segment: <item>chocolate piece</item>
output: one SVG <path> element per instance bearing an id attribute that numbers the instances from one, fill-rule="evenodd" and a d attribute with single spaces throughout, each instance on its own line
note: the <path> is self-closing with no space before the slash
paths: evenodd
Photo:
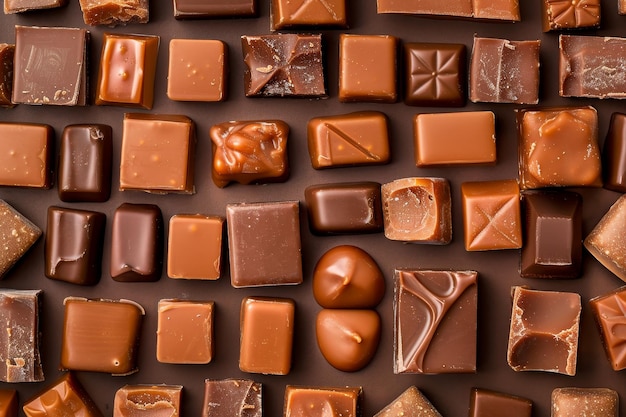
<path id="1" fill-rule="evenodd" d="M 396 180 L 381 186 L 382 193 L 384 224 L 384 232 L 387 239 L 416 243 L 447 244 L 451 241 L 452 235 L 451 200 L 449 181 L 442 178 L 420 178 L 416 177 Z"/>
<path id="2" fill-rule="evenodd" d="M 246 297 L 242 300 L 240 321 L 241 329 L 239 365 L 240 370 L 244 372 L 278 375 L 285 375 L 289 373 L 291 366 L 294 324 L 295 303 L 290 299 L 278 298 Z"/>
<path id="3" fill-rule="evenodd" d="M 313 293 L 315 299 L 319 305 L 325 308 L 348 308 L 352 309 L 375 308 L 381 301 L 385 292 L 385 280 L 382 272 L 372 257 L 362 249 L 348 245 L 341 245 L 332 248 L 323 254 L 315 266 L 312 285 Z"/>
<path id="4" fill-rule="evenodd" d="M 76 28 L 18 26 L 14 27 L 16 42 L 14 64 L 12 103 L 18 103 L 40 105 L 82 106 L 87 104 L 87 53 L 89 34 L 87 30 Z"/>
<path id="5" fill-rule="evenodd" d="M 559 74 L 559 92 L 562 97 L 621 98 L 626 98 L 626 78 L 616 75 L 617 69 L 622 67 L 626 56 L 626 38 L 593 36 L 560 35 L 559 40 L 560 59 Z"/>
<path id="6" fill-rule="evenodd" d="M 153 105 L 154 95 L 154 84 L 158 50 L 160 40 L 159 36 L 145 35 L 132 35 L 104 33 L 103 44 L 96 92 L 95 105 L 118 105 L 151 109 Z"/>
<path id="7" fill-rule="evenodd" d="M 0 416 L 5 417 L 18 417 L 18 395 L 17 390 L 13 389 L 0 389 Z"/>
<path id="8" fill-rule="evenodd" d="M 112 228 L 110 272 L 111 276 L 115 281 L 126 282 L 136 282 L 156 281 L 161 277 L 163 245 L 163 220 L 161 212 L 158 206 L 150 204 L 138 204 L 124 203 L 117 208 L 114 215 Z"/>
<path id="9" fill-rule="evenodd" d="M 384 13 L 394 13 L 415 14 L 429 16 L 440 16 L 470 18 L 493 20 L 516 21 L 521 21 L 518 0 L 448 0 L 444 2 L 433 0 L 377 0 L 377 10 L 379 14 Z"/>
<path id="10" fill-rule="evenodd" d="M 262 384 L 251 380 L 241 379 L 208 380 L 205 381 L 205 392 L 202 417 L 222 417 L 226 416 L 243 417 L 262 417 Z"/>
<path id="11" fill-rule="evenodd" d="M 386 35 L 363 35 L 341 34 L 339 48 L 339 101 L 344 102 L 360 101 L 394 103 L 397 99 L 396 73 L 397 63 L 396 53 L 397 45 L 397 40 L 394 36 Z"/>
<path id="12" fill-rule="evenodd" d="M 626 287 L 621 287 L 616 290 L 604 295 L 592 299 L 588 302 L 592 310 L 602 338 L 607 357 L 614 371 L 626 369 L 626 337 L 621 330 L 626 326 Z"/>
<path id="13" fill-rule="evenodd" d="M 326 93 L 323 68 L 321 34 L 274 34 L 272 35 L 248 36 L 241 36 L 242 51 L 245 65 L 244 78 L 244 89 L 246 97 L 326 97 Z"/>
<path id="14" fill-rule="evenodd" d="M 394 315 L 394 374 L 411 373 L 434 374 L 449 373 L 470 373 L 476 371 L 477 327 L 477 271 L 443 271 L 395 269 Z"/>
<path id="15" fill-rule="evenodd" d="M 320 169 L 347 166 L 387 164 L 390 159 L 390 155 L 387 118 L 383 113 L 371 111 L 365 111 L 340 115 L 314 118 L 309 121 L 307 128 L 308 148 L 313 168 Z"/>
<path id="16" fill-rule="evenodd" d="M 198 101 L 213 102 L 226 100 L 226 82 L 228 58 L 227 53 L 227 46 L 223 41 L 204 39 L 171 39 L 169 47 L 169 69 L 167 81 L 167 95 L 171 100 L 182 101 Z"/>
<path id="17" fill-rule="evenodd" d="M 60 200 L 66 202 L 86 201 L 91 202 L 104 202 L 109 200 L 111 189 L 112 153 L 112 129 L 109 125 L 95 124 L 65 126 L 60 146 L 60 156 L 58 174 L 58 191 Z"/>
<path id="18" fill-rule="evenodd" d="M 120 167 L 120 190 L 138 190 L 157 193 L 176 193 L 191 194 L 195 193 L 194 178 L 195 123 L 189 118 L 182 115 L 166 115 L 135 113 L 126 113 L 124 117 Z"/>
<path id="19" fill-rule="evenodd" d="M 80 285 L 94 285 L 99 282 L 101 274 L 102 248 L 103 244 L 106 218 L 105 214 L 99 212 L 57 207 L 53 206 L 48 208 L 45 247 L 45 274 L 48 278 Z"/>
<path id="20" fill-rule="evenodd" d="M 64 416 L 99 417 L 103 416 L 88 393 L 85 390 L 82 385 L 73 373 L 67 372 L 60 377 L 50 386 L 43 392 L 26 402 L 23 407 L 23 411 L 27 417 L 55 416 Z"/>
<path id="21" fill-rule="evenodd" d="M 295 1 L 287 0 L 272 0 L 271 5 L 271 30 L 279 30 L 302 26 L 316 26 L 314 27 L 326 26 L 343 28 L 347 28 L 346 5 L 346 0 L 299 0 Z"/>
<path id="22" fill-rule="evenodd" d="M 470 101 L 475 102 L 508 103 L 525 104 L 537 104 L 539 99 L 539 57 L 540 41 L 512 41 L 501 39 L 475 37 L 470 66 Z"/>
<path id="23" fill-rule="evenodd" d="M 256 286 L 301 284 L 303 280 L 301 250 L 300 222 L 299 217 L 299 202 L 294 201 L 278 202 L 229 204 L 226 207 L 230 261 L 231 283 L 235 288 Z"/>
<path id="24" fill-rule="evenodd" d="M 157 336 L 156 357 L 159 362 L 164 363 L 189 364 L 205 364 L 212 361 L 214 354 L 214 313 L 215 309 L 213 301 L 194 301 L 171 299 L 161 299 L 158 304 L 158 319 Z"/>
<path id="25" fill-rule="evenodd" d="M 126 385 L 116 391 L 113 407 L 113 417 L 140 417 L 144 416 L 148 417 L 153 416 L 176 417 L 180 416 L 181 400 L 183 387 L 179 385 Z"/>
<path id="26" fill-rule="evenodd" d="M 525 218 L 524 239 L 525 244 L 521 252 L 520 275 L 524 277 L 539 278 L 576 278 L 581 274 L 582 254 L 582 195 L 572 192 L 544 192 L 536 191 L 523 194 L 523 198 Z"/>
<path id="27" fill-rule="evenodd" d="M 592 28 L 599 27 L 600 23 L 601 7 L 600 0 L 573 1 L 567 2 L 560 0 L 542 0 L 543 28 L 543 32 L 574 28 Z"/>
<path id="28" fill-rule="evenodd" d="M 170 219 L 169 228 L 167 263 L 167 273 L 170 278 L 197 279 L 215 280 L 220 278 L 222 270 L 222 256 L 224 221 L 223 217 L 197 215 L 175 215 Z"/>
<path id="29" fill-rule="evenodd" d="M 82 11 L 85 24 L 92 25 L 105 25 L 111 27 L 118 25 L 124 25 L 130 23 L 147 23 L 149 19 L 149 7 L 148 0 L 80 0 L 80 6 Z"/>
<path id="30" fill-rule="evenodd" d="M 548 187 L 575 186 L 601 186 L 601 165 L 598 141 L 598 119 L 596 110 L 592 107 L 570 107 L 539 110 L 530 109 L 518 111 L 517 120 L 519 135 L 519 167 L 520 185 L 521 189 Z"/>
<path id="31" fill-rule="evenodd" d="M 173 0 L 174 12 L 174 18 L 179 19 L 207 18 L 228 17 L 253 17 L 257 15 L 257 9 L 256 0 Z"/>
<path id="32" fill-rule="evenodd" d="M 437 106 L 460 107 L 465 105 L 466 83 L 466 48 L 464 44 L 422 43 L 404 43 L 405 72 L 406 76 L 404 101 L 407 105 L 420 106 Z"/>
<path id="33" fill-rule="evenodd" d="M 552 417 L 616 417 L 619 415 L 618 396 L 617 392 L 608 388 L 571 388 L 557 388 L 553 390 L 551 398 L 552 404 Z"/>
<path id="34" fill-rule="evenodd" d="M 68 297 L 64 300 L 65 312 L 63 327 L 60 368 L 70 370 L 101 372 L 110 373 L 116 375 L 126 375 L 137 371 L 138 344 L 142 319 L 145 311 L 139 304 L 128 300 L 93 300 L 81 298 Z"/>
<path id="35" fill-rule="evenodd" d="M 41 229 L 25 217 L 5 201 L 0 199 L 0 247 L 4 249 L 0 253 L 0 279 L 6 276 L 8 272 L 26 253 L 35 243 L 42 234 Z"/>
<path id="36" fill-rule="evenodd" d="M 297 386 L 287 385 L 285 390 L 284 417 L 300 417 L 316 415 L 335 415 L 345 417 L 357 417 L 361 415 L 362 387 L 317 387 Z"/>
<path id="37" fill-rule="evenodd" d="M 516 180 L 496 180 L 494 181 L 466 182 L 461 185 L 465 242 L 465 250 L 470 251 L 476 251 L 510 249 L 518 249 L 522 247 L 522 229 L 519 187 Z"/>
<path id="38" fill-rule="evenodd" d="M 616 113 L 612 114 L 608 132 L 603 145 L 602 154 L 603 187 L 607 189 L 623 193 L 626 193 L 626 114 Z"/>
<path id="39" fill-rule="evenodd" d="M 496 160 L 495 115 L 492 111 L 478 111 L 476 112 L 464 112 L 421 114 L 416 115 L 414 119 L 414 131 L 415 159 L 417 167 L 458 164 L 495 164 Z"/>
<path id="40" fill-rule="evenodd" d="M 507 356 L 508 365 L 515 371 L 541 371 L 558 373 L 573 376 L 576 372 L 576 368 L 581 307 L 581 298 L 579 294 L 564 292 L 533 290 L 519 286 L 513 288 L 513 302 Z"/>
<path id="41" fill-rule="evenodd" d="M 377 413 L 376 413 L 374 417 L 395 417 L 399 416 L 414 417 L 441 417 L 441 415 L 430 402 L 415 386 L 411 386 L 387 406 Z"/>
<path id="42" fill-rule="evenodd" d="M 368 233 L 379 232 L 383 230 L 383 222 L 381 202 L 381 187 L 379 183 L 373 182 L 361 182 L 357 183 L 349 183 L 329 184 L 310 186 L 305 189 L 305 200 L 308 207 L 309 221 L 310 228 L 314 233 L 323 234 L 350 233 Z"/>
<path id="43" fill-rule="evenodd" d="M 378 347 L 381 331 L 381 321 L 379 315 L 373 310 L 331 309 L 323 309 L 318 313 L 316 321 L 316 337 L 318 346 L 325 359 L 336 369 L 346 372 L 353 372 L 364 368 L 373 358 Z"/>
<path id="44" fill-rule="evenodd" d="M 31 11 L 48 9 L 62 7 L 67 3 L 67 0 L 4 0 L 4 14 L 11 14 Z"/>
<path id="45" fill-rule="evenodd" d="M 473 388 L 470 395 L 470 410 L 469 417 L 489 417 L 501 415 L 506 415 L 510 417 L 531 417 L 532 411 L 532 401 L 528 399 L 499 392 L 478 388 Z"/>
<path id="46" fill-rule="evenodd" d="M 0 381 L 12 383 L 27 382 L 39 382 L 44 380 L 43 371 L 40 356 L 40 338 L 39 319 L 41 290 L 18 290 L 0 289 L 0 322 L 5 326 L 1 333 L 0 342 Z"/>
<path id="47" fill-rule="evenodd" d="M 626 282 L 626 195 L 622 195 L 610 208 L 587 236 L 583 242 L 586 249 L 603 265 L 619 278 Z"/>
<path id="48" fill-rule="evenodd" d="M 46 124 L 16 123 L 0 123 L 0 185 L 39 188 L 50 188 L 52 184 L 52 176 L 54 148 L 54 131 L 52 127 Z"/>
<path id="49" fill-rule="evenodd" d="M 622 15 L 626 14 L 626 0 L 618 0 L 618 12 L 621 16 Z"/>
<path id="50" fill-rule="evenodd" d="M 11 102 L 13 78 L 13 66 L 15 49 L 15 45 L 4 43 L 0 43 L 0 107 L 12 107 L 13 103 Z"/>
<path id="51" fill-rule="evenodd" d="M 287 143 L 289 132 L 289 127 L 285 122 L 278 120 L 269 120 L 267 121 L 234 121 L 218 124 L 211 127 L 210 134 L 213 146 L 213 162 L 212 177 L 215 184 L 219 187 L 224 187 L 231 182 L 237 182 L 243 184 L 286 181 L 289 175 L 289 169 L 287 153 Z"/>

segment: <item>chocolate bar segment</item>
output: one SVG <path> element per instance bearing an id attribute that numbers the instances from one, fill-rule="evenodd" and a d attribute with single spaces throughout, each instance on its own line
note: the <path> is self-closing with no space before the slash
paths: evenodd
<path id="1" fill-rule="evenodd" d="M 411 386 L 401 394 L 388 405 L 377 413 L 376 413 L 374 417 L 385 417 L 410 416 L 416 412 L 418 412 L 420 417 L 441 417 L 441 415 L 425 396 L 415 386 Z"/>
<path id="2" fill-rule="evenodd" d="M 443 16 L 453 18 L 471 18 L 491 20 L 516 21 L 520 21 L 520 12 L 518 0 L 450 0 L 443 2 L 435 0 L 377 0 L 377 9 L 378 13 L 394 13 L 413 14 L 437 17 Z"/>
<path id="3" fill-rule="evenodd" d="M 113 406 L 113 417 L 144 416 L 180 417 L 181 406 L 182 392 L 183 387 L 179 385 L 126 385 L 116 391 Z"/>
<path id="4" fill-rule="evenodd" d="M 257 15 L 257 0 L 173 0 L 174 12 L 175 19 L 191 19 L 210 18 L 233 17 L 253 17 Z"/>
<path id="5" fill-rule="evenodd" d="M 294 1 L 288 0 L 272 0 L 271 5 L 271 30 L 280 30 L 302 26 L 313 26 L 317 27 L 324 26 L 346 28 L 347 26 L 346 0 L 298 0 Z"/>
<path id="6" fill-rule="evenodd" d="M 12 107 L 13 105 L 12 101 L 13 69 L 15 46 L 14 44 L 0 43 L 0 107 Z"/>
<path id="7" fill-rule="evenodd" d="M 626 259 L 624 256 L 626 249 L 626 195 L 622 195 L 609 209 L 586 237 L 583 243 L 586 249 L 603 265 L 619 278 L 626 282 Z"/>
<path id="8" fill-rule="evenodd" d="M 362 391 L 361 387 L 316 387 L 287 385 L 285 391 L 284 417 L 296 417 L 310 415 L 322 415 L 325 413 L 331 415 L 338 415 L 344 417 L 357 417 L 361 415 L 361 411 Z"/>
<path id="9" fill-rule="evenodd" d="M 0 415 L 3 417 L 18 417 L 18 395 L 17 390 L 13 389 L 0 389 Z"/>
<path id="10" fill-rule="evenodd" d="M 42 230 L 5 201 L 0 199 L 0 247 L 4 248 L 0 253 L 0 279 L 6 276 L 8 272 L 26 253 L 37 241 L 42 234 Z"/>
<path id="11" fill-rule="evenodd" d="M 45 124 L 23 123 L 14 123 L 6 122 L 0 124 L 0 186 L 9 186 L 39 188 L 46 189 L 52 187 L 52 173 L 54 162 L 54 131 L 52 127 Z"/>
<path id="12" fill-rule="evenodd" d="M 85 24 L 94 26 L 97 25 L 103 25 L 111 27 L 119 25 L 125 25 L 131 23 L 147 23 L 149 19 L 149 5 L 148 0 L 80 0 L 80 6 L 82 11 Z"/>
<path id="13" fill-rule="evenodd" d="M 231 379 L 215 380 L 207 379 L 205 382 L 205 390 L 202 417 L 221 417 L 225 416 L 246 417 L 262 417 L 262 384 L 251 380 L 243 379 Z"/>
<path id="14" fill-rule="evenodd" d="M 73 372 L 67 372 L 62 375 L 50 386 L 38 395 L 26 401 L 22 409 L 24 413 L 27 417 L 36 417 L 58 415 L 70 415 L 88 417 L 102 417 L 103 415 L 97 407 L 93 400 L 76 377 Z"/>
<path id="15" fill-rule="evenodd" d="M 67 0 L 4 0 L 4 14 L 10 14 L 26 12 L 40 10 L 62 7 L 67 3 Z"/>
<path id="16" fill-rule="evenodd" d="M 614 371 L 626 369 L 626 336 L 619 330 L 626 326 L 626 287 L 621 287 L 611 292 L 594 298 L 589 301 L 589 305 L 593 313 L 600 332 L 607 357 Z"/>
<path id="17" fill-rule="evenodd" d="M 470 396 L 470 410 L 469 417 L 486 417 L 502 415 L 506 415 L 510 417 L 531 417 L 532 411 L 532 401 L 528 399 L 500 392 L 478 388 L 472 388 Z"/>
<path id="18" fill-rule="evenodd" d="M 556 30 L 587 28 L 600 27 L 601 5 L 600 0 L 573 1 L 569 2 L 558 0 L 542 0 L 543 30 L 545 32 Z"/>
<path id="19" fill-rule="evenodd" d="M 622 193 L 626 193 L 626 114 L 616 112 L 612 114 L 608 132 L 603 145 L 602 154 L 602 161 L 603 183 L 604 188 Z"/>
<path id="20" fill-rule="evenodd" d="M 581 417 L 586 416 L 609 417 L 617 417 L 619 414 L 619 399 L 617 391 L 607 388 L 589 388 L 568 387 L 554 389 L 551 396 L 552 410 L 551 417 Z"/>

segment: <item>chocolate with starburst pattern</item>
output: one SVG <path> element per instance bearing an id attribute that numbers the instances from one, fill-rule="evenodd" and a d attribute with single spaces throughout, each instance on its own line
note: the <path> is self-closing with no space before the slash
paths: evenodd
<path id="1" fill-rule="evenodd" d="M 600 0 L 542 0 L 543 22 L 543 32 L 566 29 L 589 28 L 598 27 L 600 24 L 601 4 Z"/>

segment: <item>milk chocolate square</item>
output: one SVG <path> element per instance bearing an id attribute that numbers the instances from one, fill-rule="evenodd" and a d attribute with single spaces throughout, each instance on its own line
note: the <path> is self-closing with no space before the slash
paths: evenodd
<path id="1" fill-rule="evenodd" d="M 324 26 L 343 28 L 347 28 L 347 23 L 346 0 L 272 0 L 271 5 L 271 30 L 280 30 L 303 26 L 313 26 L 317 27 Z"/>
<path id="2" fill-rule="evenodd" d="M 0 199 L 0 245 L 3 249 L 0 253 L 0 279 L 6 276 L 8 272 L 26 253 L 37 241 L 42 234 L 42 230 L 5 201 Z"/>
<path id="3" fill-rule="evenodd" d="M 167 80 L 167 95 L 171 100 L 180 101 L 191 101 L 214 102 L 226 100 L 227 80 L 227 71 L 228 61 L 227 46 L 223 41 L 204 39 L 171 39 L 169 46 L 169 70 Z"/>
<path id="4" fill-rule="evenodd" d="M 626 259 L 623 254 L 626 253 L 626 195 L 622 195 L 609 209 L 587 236 L 583 242 L 586 249 L 603 265 L 619 278 L 626 282 Z"/>
<path id="5" fill-rule="evenodd" d="M 619 413 L 619 399 L 617 391 L 607 388 L 589 388 L 568 387 L 564 388 L 557 388 L 552 391 L 551 401 L 552 407 L 551 417 L 585 417 L 589 416 L 598 417 L 618 417 Z"/>
<path id="6" fill-rule="evenodd" d="M 42 124 L 0 122 L 0 186 L 11 186 L 49 189 L 52 185 L 52 173 L 54 162 L 54 130 L 50 125 Z"/>
<path id="7" fill-rule="evenodd" d="M 102 417 L 103 415 L 97 407 L 93 400 L 79 381 L 74 373 L 70 372 L 66 372 L 56 379 L 56 381 L 42 392 L 34 397 L 26 401 L 23 407 L 24 414 L 28 417 L 36 417 L 56 415 L 73 416 L 80 415 L 83 417 Z"/>
<path id="8" fill-rule="evenodd" d="M 362 387 L 316 387 L 287 385 L 285 389 L 284 417 L 293 417 L 309 415 L 322 415 L 327 414 L 345 417 L 357 417 L 361 415 Z"/>
<path id="9" fill-rule="evenodd" d="M 10 14 L 19 13 L 38 10 L 42 10 L 61 7 L 67 3 L 67 0 L 38 0 L 34 1 L 14 0 L 4 0 L 4 14 Z"/>
<path id="10" fill-rule="evenodd" d="M 586 28 L 592 28 L 600 26 L 601 4 L 600 0 L 569 1 L 557 0 L 542 0 L 542 9 L 543 31 L 546 32 L 556 30 Z"/>
<path id="11" fill-rule="evenodd" d="M 13 389 L 0 389 L 0 416 L 5 417 L 18 417 L 18 395 L 17 390 Z"/>
<path id="12" fill-rule="evenodd" d="M 201 1 L 193 0 L 174 0 L 174 17 L 177 19 L 193 19 L 210 18 L 233 17 L 252 17 L 256 16 L 258 12 L 257 7 L 257 0 L 205 0 Z"/>
<path id="13" fill-rule="evenodd" d="M 528 399 L 504 393 L 478 388 L 472 388 L 470 396 L 470 410 L 469 417 L 489 417 L 505 415 L 509 417 L 531 417 L 532 413 L 532 401 Z"/>
<path id="14" fill-rule="evenodd" d="M 407 389 L 384 408 L 374 415 L 374 417 L 392 417 L 405 416 L 410 417 L 414 415 L 416 416 L 431 417 L 441 417 L 441 414 L 437 410 L 418 388 L 414 386 L 411 386 Z"/>
<path id="15" fill-rule="evenodd" d="M 147 23 L 149 19 L 149 0 L 80 0 L 80 4 L 85 24 L 92 25 L 103 25 L 111 27 L 133 23 Z"/>
<path id="16" fill-rule="evenodd" d="M 12 107 L 13 105 L 12 101 L 13 67 L 14 62 L 15 44 L 0 43 L 0 107 Z"/>
<path id="17" fill-rule="evenodd" d="M 621 287 L 616 290 L 604 295 L 590 299 L 589 304 L 593 313 L 600 332 L 607 357 L 614 371 L 626 370 L 626 336 L 619 329 L 626 327 L 626 287 Z"/>
<path id="18" fill-rule="evenodd" d="M 217 380 L 207 379 L 205 382 L 205 391 L 202 417 L 244 416 L 247 417 L 262 417 L 263 412 L 262 407 L 262 384 L 248 379 L 229 379 Z"/>
<path id="19" fill-rule="evenodd" d="M 181 414 L 182 392 L 183 387 L 180 385 L 150 385 L 142 384 L 140 385 L 126 385 L 116 391 L 113 406 L 113 417 L 123 417 L 130 416 L 143 417 L 158 416 L 179 417 Z"/>

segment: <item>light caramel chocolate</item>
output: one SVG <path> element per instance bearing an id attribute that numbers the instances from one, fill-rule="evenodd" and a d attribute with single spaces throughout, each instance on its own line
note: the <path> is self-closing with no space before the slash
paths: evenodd
<path id="1" fill-rule="evenodd" d="M 52 176 L 54 148 L 54 131 L 52 126 L 44 124 L 0 122 L 0 186 L 9 186 L 49 189 L 52 185 Z"/>
<path id="2" fill-rule="evenodd" d="M 622 195 L 614 203 L 586 237 L 584 241 L 585 248 L 603 265 L 619 278 L 626 282 L 626 195 Z"/>
<path id="3" fill-rule="evenodd" d="M 113 406 L 113 417 L 129 417 L 146 415 L 157 415 L 167 417 L 178 417 L 180 414 L 182 391 L 183 387 L 179 385 L 145 385 L 126 385 L 116 391 Z"/>
<path id="4" fill-rule="evenodd" d="M 92 25 L 105 25 L 111 27 L 118 25 L 124 25 L 130 23 L 147 23 L 149 19 L 149 4 L 148 0 L 80 0 L 80 4 L 85 24 Z"/>

